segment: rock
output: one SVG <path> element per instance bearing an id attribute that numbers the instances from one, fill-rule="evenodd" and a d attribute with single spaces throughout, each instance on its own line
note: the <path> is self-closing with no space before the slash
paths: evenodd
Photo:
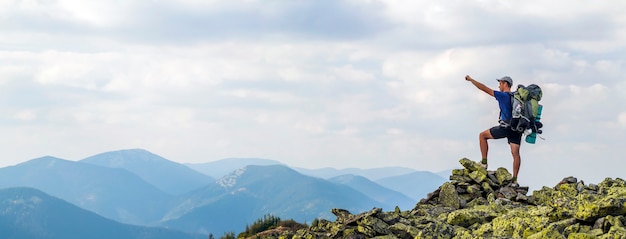
<path id="1" fill-rule="evenodd" d="M 572 176 L 568 176 L 570 177 L 567 177 L 561 180 L 562 181 L 558 184 L 576 184 L 578 180 L 576 180 L 578 179 Z"/>
<path id="2" fill-rule="evenodd" d="M 602 238 L 626 238 L 626 229 L 623 227 L 611 227 L 609 231 L 605 234 L 603 235 L 604 237 Z"/>
<path id="3" fill-rule="evenodd" d="M 527 237 L 529 239 L 537 239 L 548 238 L 552 238 L 556 239 L 557 238 L 561 238 L 565 239 L 565 238 L 560 232 L 557 228 L 558 227 L 554 226 L 550 225 L 539 232 L 534 234 Z"/>
<path id="4" fill-rule="evenodd" d="M 471 172 L 478 171 L 483 171 L 486 176 L 487 172 L 487 170 L 482 167 L 478 162 L 473 161 L 466 158 L 464 158 L 459 161 L 463 166 L 464 167 Z"/>
<path id="5" fill-rule="evenodd" d="M 493 232 L 493 236 L 504 238 L 524 238 L 540 232 L 543 228 L 549 224 L 550 220 L 546 215 L 540 215 L 534 216 L 528 211 L 520 208 L 509 211 L 505 214 L 495 218 L 491 221 Z"/>
<path id="6" fill-rule="evenodd" d="M 514 188 L 510 187 L 502 187 L 504 188 L 500 188 L 499 192 L 498 197 L 503 197 L 509 200 L 513 200 L 517 198 L 518 193 L 517 192 Z"/>
<path id="7" fill-rule="evenodd" d="M 472 198 L 478 198 L 482 196 L 482 194 L 481 187 L 478 185 L 474 185 L 467 187 L 466 193 L 467 192 Z"/>
<path id="8" fill-rule="evenodd" d="M 397 206 L 393 212 L 384 212 L 378 208 L 355 215 L 344 209 L 332 209 L 331 212 L 338 218 L 333 222 L 321 218 L 309 228 L 290 232 L 279 230 L 257 235 L 258 238 L 419 238 L 585 238 L 626 238 L 626 180 L 607 178 L 599 184 L 586 185 L 583 181 L 571 176 L 563 179 L 555 187 L 543 187 L 527 197 L 528 187 L 511 186 L 512 176 L 504 167 L 493 171 L 487 171 L 476 162 L 464 158 L 459 161 L 464 168 L 453 170 L 450 180 L 416 204 L 414 208 L 408 211 L 401 211 Z"/>
<path id="9" fill-rule="evenodd" d="M 337 221 L 344 223 L 354 216 L 347 210 L 343 209 L 333 208 L 332 210 L 331 208 L 331 213 L 332 213 L 337 217 Z"/>
<path id="10" fill-rule="evenodd" d="M 357 228 L 367 228 L 368 233 L 369 232 L 373 232 L 373 234 L 364 233 L 366 236 L 371 237 L 375 235 L 383 235 L 390 234 L 389 227 L 389 225 L 382 220 L 376 217 L 370 216 L 366 216 L 368 217 L 363 217 L 358 224 L 360 226 Z"/>
<path id="11" fill-rule="evenodd" d="M 489 183 L 485 182 L 484 181 L 481 185 L 484 191 L 484 192 L 489 193 L 495 192 L 494 191 L 494 190 Z"/>
<path id="12" fill-rule="evenodd" d="M 425 225 L 425 227 L 420 230 L 418 234 L 415 238 L 418 239 L 451 239 L 456 233 L 454 227 L 448 224 L 441 222 L 432 222 Z"/>
<path id="13" fill-rule="evenodd" d="M 389 229 L 395 236 L 396 234 L 398 238 L 415 238 L 420 232 L 416 227 L 409 225 L 401 223 L 397 223 L 390 226 Z"/>
<path id="14" fill-rule="evenodd" d="M 477 183 L 481 183 L 486 180 L 487 176 L 487 172 L 483 170 L 484 171 L 480 171 L 474 171 L 469 174 L 469 177 Z"/>
<path id="15" fill-rule="evenodd" d="M 463 209 L 454 211 L 448 214 L 446 221 L 448 224 L 457 226 L 468 227 L 474 224 L 478 223 L 482 223 L 490 221 L 498 215 L 491 210 L 489 206 L 477 206 L 470 209 Z"/>
<path id="16" fill-rule="evenodd" d="M 583 221 L 592 221 L 604 216 L 611 215 L 621 215 L 626 214 L 626 197 L 621 197 L 613 196 L 611 195 L 592 202 L 581 202 L 575 215 L 576 218 Z"/>
<path id="17" fill-rule="evenodd" d="M 513 176 L 504 168 L 498 168 L 495 172 L 495 176 L 497 180 L 496 182 L 501 186 L 511 183 L 513 179 Z"/>
<path id="18" fill-rule="evenodd" d="M 518 193 L 515 199 L 515 201 L 520 202 L 526 202 L 528 201 L 528 197 L 524 194 L 520 193 Z"/>
<path id="19" fill-rule="evenodd" d="M 555 189 L 561 192 L 562 192 L 568 196 L 573 197 L 574 197 L 579 194 L 578 193 L 577 185 L 572 183 L 573 184 L 560 184 L 556 186 L 555 185 Z"/>
<path id="20" fill-rule="evenodd" d="M 441 187 L 439 199 L 442 206 L 457 209 L 461 208 L 460 207 L 460 199 L 458 194 L 454 185 L 448 182 L 445 182 Z"/>

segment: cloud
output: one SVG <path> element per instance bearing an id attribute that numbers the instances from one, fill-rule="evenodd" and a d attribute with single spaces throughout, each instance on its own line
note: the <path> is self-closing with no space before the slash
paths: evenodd
<path id="1" fill-rule="evenodd" d="M 15 32 L 46 32 L 54 35 L 61 33 L 77 36 L 87 34 L 144 44 L 151 42 L 157 44 L 163 43 L 176 45 L 228 39 L 254 38 L 258 40 L 265 38 L 297 38 L 302 40 L 311 39 L 352 39 L 374 35 L 385 31 L 388 25 L 384 17 L 378 11 L 381 5 L 375 2 L 369 3 L 361 3 L 350 1 L 259 1 L 162 1 L 156 2 L 134 1 L 112 1 L 93 3 L 84 1 L 58 0 L 56 1 L 34 2 L 13 1 L 5 2 L 3 13 L 6 17 L 3 25 Z"/>
<path id="2" fill-rule="evenodd" d="M 621 165 L 610 160 L 622 152 L 626 88 L 623 57 L 626 36 L 621 29 L 625 22 L 622 4 L 608 1 L 495 2 L 491 1 L 438 2 L 422 1 L 329 1 L 134 1 L 83 2 L 58 0 L 54 1 L 0 1 L 0 44 L 0 114 L 7 116 L 1 120 L 0 129 L 12 138 L 0 138 L 0 142 L 15 149 L 6 164 L 44 155 L 52 155 L 74 159 L 104 151 L 125 148 L 145 148 L 177 161 L 197 162 L 229 157 L 260 157 L 276 159 L 294 166 L 341 167 L 407 166 L 428 170 L 442 170 L 457 166 L 459 157 L 479 158 L 476 134 L 496 124 L 498 113 L 497 102 L 463 79 L 467 74 L 496 89 L 496 78 L 509 74 L 517 84 L 539 84 L 544 90 L 544 141 L 523 147 L 524 165 L 567 165 L 570 159 L 591 168 L 605 169 L 587 162 L 586 158 L 604 158 L 616 167 Z M 493 141 L 490 154 L 496 159 L 494 164 L 510 168 L 510 153 L 504 141 Z M 558 173 L 573 171 L 572 167 L 566 167 Z"/>

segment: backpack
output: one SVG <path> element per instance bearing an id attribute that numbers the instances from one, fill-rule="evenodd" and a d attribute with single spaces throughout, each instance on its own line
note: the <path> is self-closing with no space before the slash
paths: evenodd
<path id="1" fill-rule="evenodd" d="M 512 117 L 509 126 L 515 131 L 520 132 L 524 132 L 528 135 L 526 141 L 530 143 L 534 143 L 537 134 L 541 134 L 543 125 L 540 121 L 542 107 L 539 103 L 542 97 L 542 90 L 537 84 L 532 84 L 527 86 L 519 85 L 515 93 L 511 93 L 512 109 Z M 529 135 L 532 139 L 528 139 Z"/>

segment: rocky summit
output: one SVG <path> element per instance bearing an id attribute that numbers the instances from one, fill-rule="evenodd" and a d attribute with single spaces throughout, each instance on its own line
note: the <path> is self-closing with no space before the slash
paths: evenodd
<path id="1" fill-rule="evenodd" d="M 423 199 L 411 210 L 402 211 L 398 208 L 391 212 L 383 212 L 379 207 L 356 215 L 342 209 L 330 210 L 338 218 L 333 222 L 326 220 L 315 220 L 309 228 L 293 231 L 283 231 L 256 235 L 263 238 L 497 238 L 626 238 L 626 180 L 607 178 L 599 184 L 587 184 L 573 177 L 566 177 L 554 187 L 544 187 L 528 195 L 528 187 L 520 187 L 512 183 L 512 176 L 504 167 L 493 171 L 484 169 L 476 162 L 464 158 L 459 161 L 464 168 L 453 170 L 450 180 Z"/>

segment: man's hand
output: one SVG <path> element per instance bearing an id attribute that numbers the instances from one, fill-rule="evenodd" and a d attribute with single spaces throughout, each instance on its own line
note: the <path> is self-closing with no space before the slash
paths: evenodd
<path id="1" fill-rule="evenodd" d="M 494 96 L 494 90 L 475 80 L 468 75 L 466 75 L 465 78 L 468 82 L 469 81 L 475 86 L 482 91 L 490 95 L 490 96 Z"/>

